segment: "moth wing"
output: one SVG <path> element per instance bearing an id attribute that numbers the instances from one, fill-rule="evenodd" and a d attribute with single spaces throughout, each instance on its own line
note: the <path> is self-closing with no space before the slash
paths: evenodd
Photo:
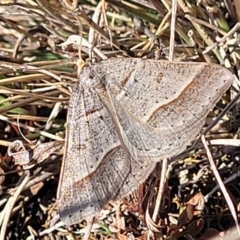
<path id="1" fill-rule="evenodd" d="M 92 89 L 82 88 L 80 82 L 78 87 L 73 91 L 69 107 L 67 132 L 65 150 L 65 154 L 62 165 L 57 197 L 57 202 L 59 214 L 61 219 L 66 225 L 70 225 L 82 220 L 93 217 L 109 200 L 121 198 L 134 190 L 145 180 L 155 167 L 155 163 L 149 163 L 142 159 L 136 162 L 122 146 L 113 122 L 111 116 L 100 100 L 97 95 Z"/>
<path id="2" fill-rule="evenodd" d="M 141 121 L 134 116 L 123 106 L 119 102 L 112 98 L 107 98 L 100 95 L 106 107 L 111 114 L 119 134 L 121 137 L 123 143 L 128 150 L 131 156 L 136 160 L 144 158 L 147 161 L 158 162 L 162 160 L 163 158 L 172 156 L 179 152 L 183 151 L 187 140 L 184 134 L 181 137 L 184 141 L 175 141 L 176 133 L 170 130 L 164 129 L 163 130 L 153 127 L 149 124 Z M 179 140 L 181 140 L 179 136 Z"/>
<path id="3" fill-rule="evenodd" d="M 217 65 L 210 65 L 203 63 L 171 63 L 151 61 L 141 62 L 142 68 L 138 67 L 125 78 L 123 88 L 117 93 L 110 81 L 108 92 L 105 96 L 105 102 L 119 127 L 124 142 L 132 156 L 136 157 L 144 156 L 149 158 L 153 161 L 159 161 L 165 157 L 171 157 L 182 152 L 189 143 L 196 137 L 203 125 L 206 117 L 211 108 L 215 105 L 222 95 L 230 86 L 234 79 L 232 74 L 226 69 Z M 170 88 L 173 83 L 173 90 Z M 144 73 L 139 72 L 144 69 Z"/>

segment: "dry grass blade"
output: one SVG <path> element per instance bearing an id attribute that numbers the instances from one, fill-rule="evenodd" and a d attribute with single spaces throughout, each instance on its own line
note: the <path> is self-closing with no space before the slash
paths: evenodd
<path id="1" fill-rule="evenodd" d="M 12 197 L 9 198 L 7 203 L 6 204 L 4 209 L 2 210 L 1 215 L 0 223 L 1 227 L 0 236 L 0 240 L 4 240 L 6 239 L 5 236 L 7 229 L 8 221 L 9 221 L 12 210 L 16 202 L 19 197 L 22 190 L 29 180 L 29 175 L 27 174 L 25 175 L 23 175 L 21 184 L 18 186 Z"/>
<path id="2" fill-rule="evenodd" d="M 236 226 L 239 236 L 240 238 L 240 231 L 239 227 L 238 218 L 235 209 L 235 207 L 223 182 L 220 176 L 213 159 L 211 153 L 209 149 L 205 138 L 203 134 L 201 138 L 201 139 L 203 143 L 205 149 L 207 153 L 208 158 L 212 169 L 215 177 L 216 177 L 217 182 L 223 194 L 228 205 L 235 222 Z"/>
<path id="3" fill-rule="evenodd" d="M 172 62 L 174 58 L 174 54 L 175 38 L 175 29 L 176 19 L 177 5 L 177 1 L 173 0 L 172 1 L 172 5 L 171 26 L 170 36 L 169 55 L 169 61 L 171 61 Z"/>

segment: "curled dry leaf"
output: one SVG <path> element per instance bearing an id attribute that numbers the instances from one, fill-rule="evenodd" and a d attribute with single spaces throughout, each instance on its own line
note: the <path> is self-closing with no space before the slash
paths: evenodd
<path id="1" fill-rule="evenodd" d="M 5 180 L 5 176 L 1 174 L 4 174 L 4 170 L 0 167 L 0 194 L 1 196 L 2 186 L 2 185 Z"/>
<path id="2" fill-rule="evenodd" d="M 201 192 L 199 192 L 193 196 L 186 204 L 189 205 L 195 206 L 195 210 L 198 211 L 203 211 L 205 204 L 204 196 L 203 196 Z M 196 215 L 195 213 L 194 215 Z"/>
<path id="3" fill-rule="evenodd" d="M 37 193 L 41 190 L 44 185 L 44 183 L 42 182 L 38 182 L 40 183 L 37 183 L 30 187 L 30 192 L 31 190 L 32 195 L 37 195 Z"/>
<path id="4" fill-rule="evenodd" d="M 31 146 L 27 144 L 23 144 L 23 142 L 19 140 L 16 140 L 9 146 L 8 151 L 8 155 L 12 157 L 14 160 L 15 165 L 19 165 L 23 167 L 25 169 L 29 169 L 36 165 L 38 162 L 38 164 L 42 162 L 47 159 L 50 155 L 51 154 L 61 147 L 62 147 L 63 143 L 59 141 L 50 142 L 38 144 L 38 145 L 31 147 Z"/>

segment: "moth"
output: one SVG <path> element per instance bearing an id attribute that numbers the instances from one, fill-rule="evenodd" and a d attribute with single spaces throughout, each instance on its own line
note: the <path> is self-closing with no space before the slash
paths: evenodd
<path id="1" fill-rule="evenodd" d="M 110 200 L 122 198 L 136 189 L 148 177 L 155 167 L 156 163 L 165 158 L 169 158 L 181 153 L 196 137 L 203 125 L 207 114 L 233 82 L 234 77 L 228 70 L 218 65 L 203 63 L 173 62 L 127 58 L 115 58 L 90 65 L 83 70 L 71 96 L 68 112 L 65 151 L 58 188 L 57 203 L 61 220 L 67 225 L 71 225 L 85 219 L 92 218 Z"/>

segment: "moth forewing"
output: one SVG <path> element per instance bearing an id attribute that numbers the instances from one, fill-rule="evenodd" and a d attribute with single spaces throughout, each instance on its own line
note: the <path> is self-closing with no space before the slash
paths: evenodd
<path id="1" fill-rule="evenodd" d="M 85 219 L 93 218 L 101 208 L 111 200 L 122 198 L 138 187 L 154 169 L 156 163 L 149 163 L 144 159 L 140 159 L 136 162 L 130 155 L 119 139 L 118 133 L 114 124 L 111 116 L 98 97 L 96 92 L 86 86 L 84 90 L 79 93 L 78 87 L 74 89 L 70 100 L 68 118 L 67 132 L 65 148 L 65 153 L 62 166 L 57 198 L 58 209 L 61 220 L 67 225 L 71 225 Z"/>

